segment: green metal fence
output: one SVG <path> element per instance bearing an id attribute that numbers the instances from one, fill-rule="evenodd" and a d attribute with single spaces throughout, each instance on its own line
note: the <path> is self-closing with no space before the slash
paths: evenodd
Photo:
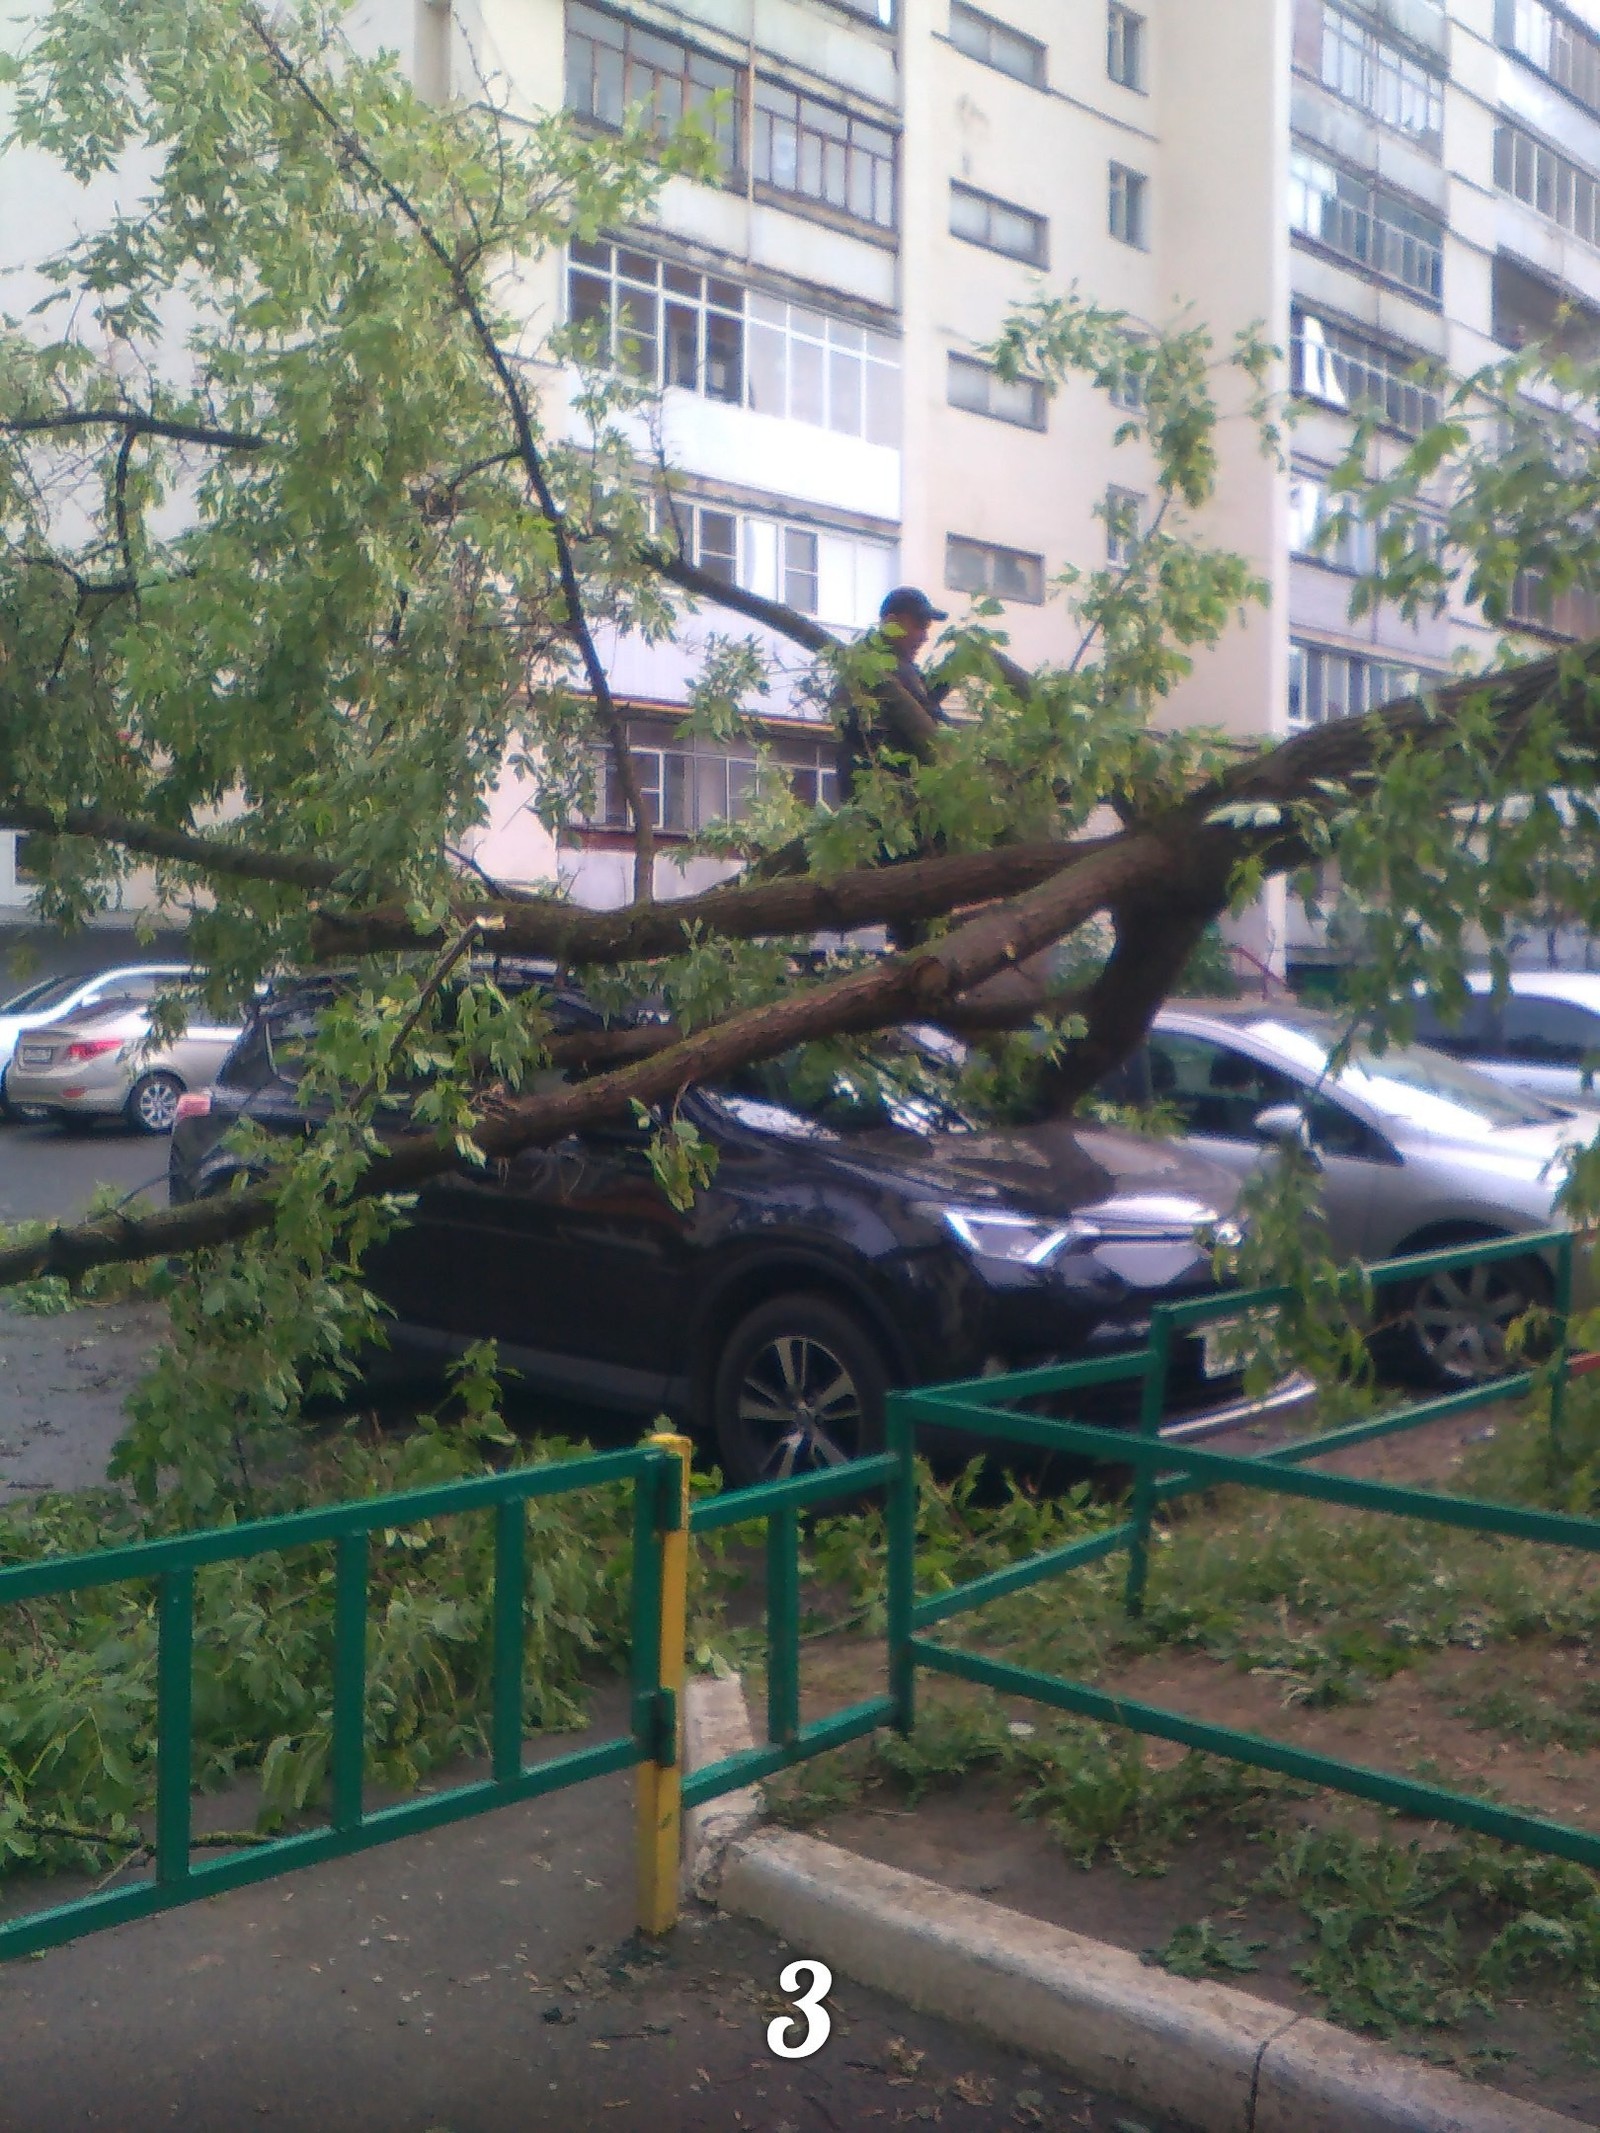
<path id="1" fill-rule="evenodd" d="M 1222 1483 L 1600 1553 L 1600 1521 L 1314 1472 L 1330 1452 L 1529 1392 L 1548 1377 L 1556 1432 L 1567 1379 L 1600 1359 L 1569 1356 L 1574 1238 L 1563 1231 L 1454 1248 L 1369 1267 L 1376 1290 L 1441 1270 L 1542 1253 L 1556 1262 L 1555 1349 L 1548 1363 L 1241 1458 L 1159 1435 L 1174 1340 L 1186 1331 L 1285 1305 L 1287 1287 L 1229 1292 L 1155 1308 L 1145 1345 L 1120 1355 L 889 1396 L 885 1451 L 842 1467 L 688 1502 L 688 1440 L 657 1435 L 638 1447 L 69 1558 L 0 1568 L 0 1606 L 122 1582 L 152 1583 L 157 1597 L 156 1789 L 152 1878 L 0 1922 L 0 1958 L 31 1953 L 82 1934 L 630 1767 L 639 1773 L 639 1918 L 644 1931 L 665 1932 L 676 1914 L 680 1811 L 884 1727 L 914 1728 L 918 1669 L 953 1676 L 1600 1868 L 1600 1836 L 1430 1784 L 1366 1768 L 1026 1668 L 929 1636 L 936 1624 L 1125 1550 L 1127 1607 L 1143 1605 L 1153 1518 L 1163 1502 Z M 334 1548 L 330 1804 L 325 1824 L 196 1862 L 191 1816 L 194 1577 L 206 1566 L 319 1543 Z M 458 1513 L 494 1519 L 489 1775 L 378 1809 L 365 1804 L 368 1560 L 373 1532 Z M 607 1741 L 530 1765 L 522 1726 L 527 1506 L 531 1499 L 614 1485 L 633 1491 L 631 1710 L 629 1730 Z M 931 1596 L 916 1593 L 917 1429 L 925 1425 L 996 1449 L 1024 1446 L 1135 1472 L 1128 1516 L 1114 1526 Z M 752 1521 L 766 1526 L 767 1741 L 684 1777 L 678 1709 L 689 1538 Z M 803 1517 L 883 1490 L 887 1509 L 887 1679 L 884 1691 L 805 1725 L 800 1718 L 800 1554 Z M 1141 1384 L 1136 1432 L 1018 1412 L 1016 1402 L 1120 1382 Z"/>
<path id="2" fill-rule="evenodd" d="M 0 1606 L 126 1582 L 154 1584 L 156 1596 L 156 1788 L 152 1877 L 0 1923 L 0 1958 L 32 1953 L 73 1937 L 637 1765 L 677 1769 L 677 1711 L 660 1666 L 664 1541 L 680 1524 L 681 1461 L 671 1448 L 651 1441 L 633 1448 L 67 1558 L 0 1569 Z M 335 1558 L 330 1806 L 326 1825 L 196 1861 L 191 1818 L 193 1624 L 196 1574 L 203 1566 L 329 1542 Z M 364 1801 L 368 1555 L 372 1533 L 444 1516 L 476 1513 L 494 1518 L 490 1775 L 380 1809 Z M 533 1499 L 610 1485 L 631 1486 L 633 1502 L 631 1729 L 613 1739 L 531 1765 L 524 1763 L 523 1716 L 526 1505 Z"/>
<path id="3" fill-rule="evenodd" d="M 1129 1518 L 1110 1529 L 931 1597 L 918 1597 L 904 1547 L 891 1554 L 891 1664 L 901 1685 L 895 1719 L 904 1729 L 914 1725 L 914 1673 L 926 1669 L 1423 1816 L 1600 1868 L 1600 1835 L 1397 1774 L 1361 1766 L 1023 1667 L 929 1637 L 929 1629 L 1009 1593 L 1126 1550 L 1125 1603 L 1132 1614 L 1144 1604 L 1153 1513 L 1160 1504 L 1198 1489 L 1226 1484 L 1600 1554 L 1600 1519 L 1549 1512 L 1313 1471 L 1313 1465 L 1335 1451 L 1531 1392 L 1542 1373 L 1528 1368 L 1245 1457 L 1162 1440 L 1158 1427 L 1174 1338 L 1199 1326 L 1281 1307 L 1293 1293 L 1286 1288 L 1262 1288 L 1155 1307 L 1146 1349 L 1129 1357 L 891 1395 L 890 1454 L 908 1460 L 919 1424 L 954 1430 L 1000 1449 L 1021 1444 L 1135 1472 Z M 1567 1339 L 1572 1297 L 1573 1234 L 1561 1231 L 1459 1247 L 1376 1264 L 1366 1271 L 1376 1290 L 1445 1270 L 1548 1251 L 1556 1258 L 1555 1349 L 1548 1365 L 1554 1432 L 1561 1429 L 1563 1396 L 1572 1365 Z M 1140 1429 L 1135 1433 L 1016 1412 L 1010 1403 L 1024 1397 L 1067 1394 L 1114 1376 L 1143 1378 Z"/>

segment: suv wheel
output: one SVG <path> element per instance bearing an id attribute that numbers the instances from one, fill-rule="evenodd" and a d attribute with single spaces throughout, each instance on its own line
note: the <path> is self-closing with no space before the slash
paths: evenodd
<path id="1" fill-rule="evenodd" d="M 184 1089 L 175 1076 L 161 1071 L 144 1075 L 130 1091 L 125 1108 L 125 1114 L 130 1125 L 137 1130 L 153 1135 L 170 1134 L 176 1121 L 177 1102 Z"/>
<path id="2" fill-rule="evenodd" d="M 1512 1323 L 1532 1308 L 1551 1303 L 1551 1285 L 1542 1265 L 1534 1259 L 1520 1259 L 1466 1265 L 1422 1277 L 1404 1296 L 1398 1334 L 1408 1372 L 1435 1386 L 1454 1390 L 1501 1374 L 1516 1366 L 1506 1353 L 1506 1334 Z"/>
<path id="3" fill-rule="evenodd" d="M 852 1313 L 827 1299 L 798 1292 L 761 1304 L 736 1326 L 725 1343 L 715 1371 L 712 1417 L 724 1470 L 731 1485 L 740 1486 L 841 1465 L 882 1447 L 883 1407 L 890 1376 L 878 1344 Z"/>

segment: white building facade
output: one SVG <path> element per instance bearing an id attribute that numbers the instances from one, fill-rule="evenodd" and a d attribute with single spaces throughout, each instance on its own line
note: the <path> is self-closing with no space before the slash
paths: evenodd
<path id="1" fill-rule="evenodd" d="M 1019 298 L 1068 285 L 1140 322 L 1203 321 L 1221 349 L 1256 322 L 1285 348 L 1284 384 L 1302 403 L 1288 467 L 1262 457 L 1239 392 L 1222 426 L 1220 490 L 1203 532 L 1249 557 L 1273 594 L 1203 659 L 1173 705 L 1176 716 L 1267 737 L 1368 706 L 1493 641 L 1468 613 L 1413 627 L 1390 612 L 1347 618 L 1362 542 L 1312 549 L 1356 404 L 1383 408 L 1377 468 L 1430 418 L 1437 392 L 1408 375 L 1421 358 L 1464 373 L 1551 326 L 1600 332 L 1600 0 L 1141 0 L 604 0 L 366 0 L 361 33 L 399 50 L 428 96 L 478 95 L 485 77 L 523 113 L 562 105 L 601 129 L 641 101 L 670 117 L 722 90 L 718 182 L 668 181 L 649 223 L 533 264 L 524 285 L 530 332 L 586 319 L 660 389 L 659 440 L 679 480 L 678 528 L 701 566 L 847 630 L 866 627 L 890 584 L 915 582 L 958 613 L 977 591 L 1000 597 L 1015 656 L 1027 664 L 1070 657 L 1075 625 L 1047 587 L 1061 568 L 1106 562 L 1108 495 L 1134 524 L 1150 483 L 1141 447 L 1113 443 L 1119 412 L 1085 387 L 1045 396 L 995 379 L 976 354 Z M 695 887 L 720 870 L 707 858 L 680 863 L 684 838 L 744 806 L 756 774 L 754 750 L 685 740 L 678 728 L 703 629 L 730 625 L 709 614 L 672 648 L 619 639 L 604 646 L 660 826 L 659 894 Z M 509 782 L 474 855 L 490 873 L 515 881 L 570 877 L 585 900 L 609 904 L 628 893 L 629 857 L 618 797 L 601 778 L 593 824 L 557 850 Z M 834 751 L 827 729 L 795 709 L 768 723 L 770 755 L 806 800 L 831 797 Z M 1245 945 L 1274 967 L 1319 945 L 1279 892 L 1244 931 Z M 1546 637 L 1590 631 L 1581 602 L 1554 609 L 1529 587 L 1524 618 Z M 26 901 L 26 868 L 0 836 L 0 906 Z"/>

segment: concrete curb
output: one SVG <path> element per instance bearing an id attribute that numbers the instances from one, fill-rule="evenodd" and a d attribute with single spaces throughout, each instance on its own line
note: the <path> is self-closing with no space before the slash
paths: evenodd
<path id="1" fill-rule="evenodd" d="M 1574 2119 L 1488 2091 L 1327 2024 L 1224 1985 L 1185 1981 L 1144 1965 L 1135 1955 L 805 1836 L 755 1830 L 746 1807 L 716 1860 L 714 1835 L 705 1830 L 695 1871 L 724 1908 L 762 1923 L 795 1949 L 919 2009 L 968 2026 L 1151 2110 L 1179 2117 L 1206 2133 L 1584 2133 Z M 716 1757 L 752 1744 L 738 1683 L 691 1684 L 688 1707 L 716 1689 Z"/>
<path id="2" fill-rule="evenodd" d="M 682 1882 L 685 1892 L 714 1902 L 719 1871 L 732 1846 L 753 1833 L 761 1823 L 762 1803 L 757 1787 L 747 1786 L 685 1811 Z M 701 1769 L 754 1745 L 739 1675 L 724 1678 L 698 1677 L 688 1683 L 683 1704 L 683 1767 L 686 1772 Z"/>

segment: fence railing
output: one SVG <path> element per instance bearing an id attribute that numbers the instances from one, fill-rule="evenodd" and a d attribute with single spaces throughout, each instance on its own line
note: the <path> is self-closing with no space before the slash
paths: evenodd
<path id="1" fill-rule="evenodd" d="M 80 1935 L 637 1765 L 647 1769 L 640 1791 L 642 1824 L 665 1792 L 676 1846 L 677 1686 L 682 1674 L 682 1565 L 666 1563 L 668 1537 L 682 1535 L 687 1446 L 677 1439 L 652 1439 L 637 1447 L 101 1551 L 0 1568 L 0 1607 L 122 1583 L 153 1584 L 157 1630 L 153 1874 L 147 1879 L 0 1922 L 0 1957 L 33 1953 Z M 327 1543 L 334 1549 L 330 1797 L 326 1824 L 197 1861 L 192 1824 L 192 1694 L 196 1573 L 206 1566 Z M 377 1809 L 365 1804 L 368 1563 L 372 1533 L 457 1514 L 494 1518 L 489 1775 Z M 632 1487 L 633 1506 L 631 1727 L 612 1739 L 532 1764 L 525 1763 L 523 1725 L 526 1509 L 531 1500 L 616 1484 Z M 676 1623 L 676 1678 L 662 1675 L 663 1627 Z M 658 1891 L 640 1891 L 655 1904 L 646 1916 L 663 1917 Z"/>
<path id="2" fill-rule="evenodd" d="M 1559 1442 L 1565 1387 L 1573 1366 L 1568 1343 L 1573 1273 L 1573 1233 L 1557 1231 L 1452 1248 L 1374 1264 L 1366 1272 L 1375 1290 L 1461 1267 L 1548 1253 L 1555 1259 L 1554 1353 L 1541 1369 L 1524 1369 L 1243 1457 L 1160 1437 L 1161 1400 L 1173 1338 L 1182 1330 L 1283 1306 L 1294 1292 L 1282 1287 L 1226 1293 L 1155 1307 L 1142 1367 L 1144 1390 L 1138 1433 L 1012 1412 L 1006 1403 L 1024 1394 L 1064 1393 L 1099 1381 L 1096 1366 L 1083 1365 L 890 1395 L 899 1440 L 924 1423 L 1002 1448 L 1021 1443 L 1099 1465 L 1135 1470 L 1129 1518 L 1105 1531 L 931 1597 L 903 1588 L 890 1608 L 894 1620 L 910 1624 L 898 1662 L 909 1681 L 924 1668 L 1436 1820 L 1600 1868 L 1600 1835 L 1413 1778 L 1352 1763 L 935 1640 L 924 1632 L 1001 1596 L 1124 1550 L 1129 1558 L 1123 1599 L 1130 1615 L 1140 1612 L 1146 1591 L 1152 1521 L 1157 1505 L 1195 1490 L 1227 1484 L 1349 1508 L 1406 1517 L 1461 1531 L 1534 1541 L 1600 1555 L 1600 1520 L 1308 1470 L 1334 1452 L 1530 1392 L 1545 1374 L 1551 1387 L 1551 1430 Z M 916 1713 L 908 1697 L 896 1720 L 911 1727 Z"/>
<path id="3" fill-rule="evenodd" d="M 634 1766 L 638 1771 L 639 1925 L 663 1934 L 676 1919 L 681 1811 L 887 1726 L 914 1729 L 918 1670 L 942 1673 L 1600 1868 L 1600 1836 L 1487 1800 L 1319 1754 L 931 1638 L 929 1630 L 992 1601 L 1126 1551 L 1125 1606 L 1136 1614 L 1145 1601 L 1153 1520 L 1162 1503 L 1221 1483 L 1600 1554 L 1600 1520 L 1312 1471 L 1330 1453 L 1551 1385 L 1551 1427 L 1559 1439 L 1566 1382 L 1596 1359 L 1569 1355 L 1574 1237 L 1557 1231 L 1440 1250 L 1367 1268 L 1375 1290 L 1471 1264 L 1539 1255 L 1555 1262 L 1554 1345 L 1549 1361 L 1244 1457 L 1161 1436 L 1173 1339 L 1196 1327 L 1281 1308 L 1294 1292 L 1282 1287 L 1220 1293 L 1155 1307 L 1145 1345 L 1115 1356 L 889 1395 L 885 1451 L 847 1465 L 705 1498 L 689 1507 L 689 1440 L 657 1434 L 636 1447 L 103 1551 L 0 1568 L 0 1607 L 125 1582 L 153 1584 L 156 1596 L 156 1771 L 151 1878 L 0 1921 L 0 1958 L 34 1952 L 82 1934 Z M 207 1566 L 322 1543 L 334 1549 L 329 1806 L 325 1824 L 196 1861 L 191 1791 L 195 1576 Z M 368 1566 L 373 1532 L 461 1513 L 494 1519 L 488 1775 L 376 1809 L 366 1803 Z M 531 1500 L 612 1485 L 632 1489 L 631 1693 L 629 1730 L 581 1749 L 529 1764 L 523 1730 L 527 1507 Z M 1135 1474 L 1127 1515 L 1115 1525 L 933 1595 L 916 1591 L 917 1429 L 925 1425 L 999 1451 L 1024 1446 Z M 679 1724 L 690 1535 L 758 1522 L 765 1526 L 767 1662 L 765 1743 L 683 1776 Z M 802 1518 L 881 1490 L 886 1498 L 887 1679 L 884 1691 L 806 1724 L 800 1716 Z M 1018 1410 L 1015 1403 L 1119 1382 L 1140 1383 L 1139 1425 L 1133 1432 Z"/>

